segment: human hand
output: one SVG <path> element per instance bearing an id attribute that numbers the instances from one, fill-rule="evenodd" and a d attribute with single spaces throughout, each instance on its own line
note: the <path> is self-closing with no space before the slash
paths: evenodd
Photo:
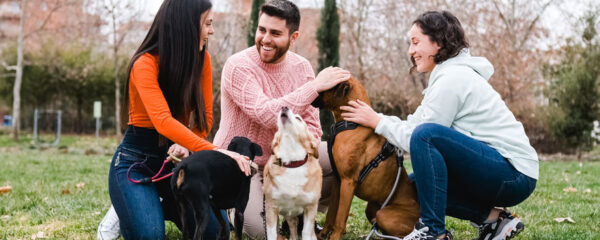
<path id="1" fill-rule="evenodd" d="M 359 100 L 354 101 L 348 101 L 349 106 L 341 106 L 340 109 L 345 112 L 341 114 L 344 120 L 354 122 L 363 126 L 368 127 L 375 129 L 382 118 L 367 104 Z"/>
<path id="2" fill-rule="evenodd" d="M 170 155 L 167 158 L 167 160 L 171 161 L 172 163 L 177 164 L 179 161 L 180 160 L 189 156 L 189 150 L 182 146 L 178 144 L 173 144 L 169 149 L 167 153 Z M 177 158 L 179 159 L 172 158 L 171 155 Z"/>
<path id="3" fill-rule="evenodd" d="M 223 149 L 218 149 L 216 150 L 230 157 L 235 160 L 240 168 L 240 170 L 248 177 L 251 173 L 251 169 L 250 167 L 251 163 L 248 157 L 240 154 L 239 153 Z"/>
<path id="4" fill-rule="evenodd" d="M 320 72 L 312 82 L 313 86 L 317 89 L 317 92 L 322 92 L 328 90 L 332 88 L 338 84 L 349 79 L 351 75 L 349 71 L 343 69 L 338 67 L 327 67 Z"/>

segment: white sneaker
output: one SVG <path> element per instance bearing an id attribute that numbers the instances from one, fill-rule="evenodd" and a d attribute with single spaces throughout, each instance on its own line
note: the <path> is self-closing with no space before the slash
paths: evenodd
<path id="1" fill-rule="evenodd" d="M 112 240 L 117 239 L 120 235 L 120 230 L 119 219 L 113 206 L 111 206 L 99 225 L 97 231 L 97 240 Z"/>

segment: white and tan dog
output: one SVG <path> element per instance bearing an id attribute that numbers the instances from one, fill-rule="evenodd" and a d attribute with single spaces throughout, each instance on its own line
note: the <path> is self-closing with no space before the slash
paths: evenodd
<path id="1" fill-rule="evenodd" d="M 314 230 L 314 223 L 321 191 L 322 177 L 322 171 L 318 159 L 318 141 L 308 129 L 307 125 L 299 115 L 295 114 L 286 107 L 283 107 L 278 119 L 278 130 L 274 137 L 272 145 L 272 154 L 264 169 L 264 183 L 263 188 L 265 195 L 266 231 L 268 240 L 277 239 L 278 215 L 282 214 L 289 224 L 291 240 L 297 239 L 297 232 L 298 216 L 304 214 L 303 220 L 302 239 L 307 240 L 317 240 Z"/>

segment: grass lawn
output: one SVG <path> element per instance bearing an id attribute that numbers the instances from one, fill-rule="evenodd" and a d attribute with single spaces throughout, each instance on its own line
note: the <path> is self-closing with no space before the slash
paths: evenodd
<path id="1" fill-rule="evenodd" d="M 31 138 L 26 135 L 20 143 L 14 143 L 8 135 L 0 135 L 0 186 L 11 186 L 13 191 L 0 195 L 0 239 L 34 239 L 40 236 L 50 239 L 95 239 L 97 225 L 110 205 L 107 187 L 107 178 L 108 166 L 116 144 L 115 139 L 107 138 L 96 142 L 94 137 L 78 136 L 63 136 L 60 147 L 56 148 L 38 149 L 30 146 Z M 580 163 L 574 160 L 564 160 L 558 161 L 545 161 L 541 163 L 541 178 L 533 195 L 519 206 L 511 208 L 526 224 L 525 231 L 519 235 L 518 239 L 600 239 L 600 160 L 591 160 Z M 352 208 L 346 234 L 343 239 L 362 239 L 367 235 L 370 228 L 363 214 L 365 203 L 355 198 Z M 476 236 L 476 231 L 468 222 L 447 217 L 447 228 L 452 229 L 456 239 L 470 239 Z M 182 236 L 173 224 L 167 224 L 167 239 L 178 239 Z M 554 219 L 561 217 L 571 217 L 576 223 L 558 223 Z M 564 190 L 572 187 L 571 191 Z"/>

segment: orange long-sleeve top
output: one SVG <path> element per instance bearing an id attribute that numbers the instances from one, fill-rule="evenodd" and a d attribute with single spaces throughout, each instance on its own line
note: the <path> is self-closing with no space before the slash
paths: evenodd
<path id="1" fill-rule="evenodd" d="M 208 131 L 201 131 L 196 127 L 190 130 L 188 119 L 183 123 L 172 117 L 168 104 L 160 88 L 158 81 L 158 75 L 159 69 L 158 64 L 159 58 L 146 52 L 136 60 L 131 68 L 129 87 L 129 115 L 128 124 L 134 126 L 155 129 L 163 136 L 193 152 L 204 150 L 214 149 L 217 147 L 204 139 L 208 136 Z M 203 92 L 208 129 L 212 128 L 213 121 L 212 84 L 212 72 L 210 55 L 206 52 L 202 74 L 202 92 Z"/>

